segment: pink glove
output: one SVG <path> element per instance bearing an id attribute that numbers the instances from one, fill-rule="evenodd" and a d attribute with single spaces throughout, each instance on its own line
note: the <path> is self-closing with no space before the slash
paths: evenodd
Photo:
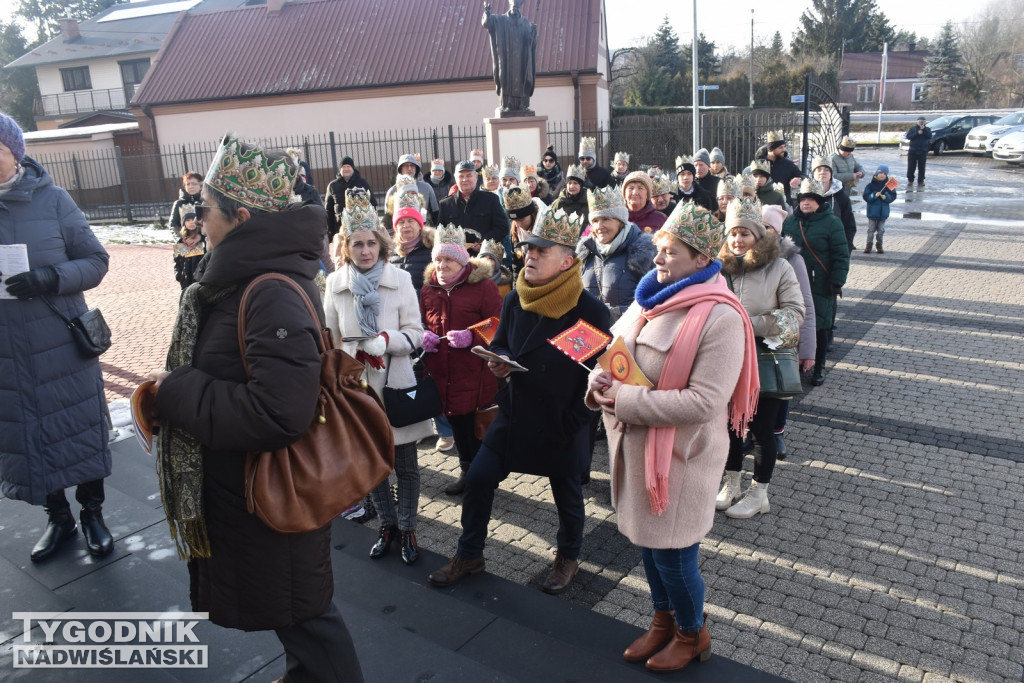
<path id="1" fill-rule="evenodd" d="M 422 347 L 426 353 L 434 353 L 438 350 L 439 342 L 439 337 L 431 331 L 425 330 L 422 342 Z"/>
<path id="2" fill-rule="evenodd" d="M 452 330 L 447 333 L 446 337 L 451 347 L 459 349 L 463 348 L 467 348 L 472 344 L 473 333 L 468 330 Z"/>

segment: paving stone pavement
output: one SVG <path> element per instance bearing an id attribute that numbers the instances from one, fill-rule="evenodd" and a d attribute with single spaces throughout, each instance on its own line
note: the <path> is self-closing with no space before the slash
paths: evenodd
<path id="1" fill-rule="evenodd" d="M 1024 429 L 1021 422 L 1024 387 L 1024 173 L 964 155 L 946 155 L 928 160 L 928 188 L 906 195 L 902 186 L 886 230 L 884 255 L 855 253 L 837 324 L 837 348 L 830 357 L 825 383 L 794 402 L 786 438 L 790 456 L 778 464 L 771 486 L 771 513 L 745 521 L 719 516 L 700 552 L 715 652 L 801 683 L 820 681 L 1021 681 L 1024 662 Z M 111 246 L 111 273 L 88 300 L 103 309 L 115 335 L 115 345 L 103 360 L 109 398 L 124 397 L 147 370 L 162 365 L 178 295 L 168 247 Z M 580 578 L 563 597 L 626 622 L 646 627 L 652 610 L 637 550 L 618 534 L 611 505 L 606 447 L 601 441 L 595 454 L 593 479 L 585 489 L 588 518 Z M 486 557 L 489 571 L 524 585 L 540 584 L 553 558 L 556 515 L 545 479 L 512 474 L 496 495 Z M 442 492 L 458 473 L 457 456 L 438 453 L 422 445 L 419 543 L 441 554 L 453 553 L 459 531 L 460 502 Z M 868 171 L 883 162 L 903 181 L 896 152 L 867 150 L 857 154 Z M 863 202 L 854 204 L 859 223 L 858 246 L 864 247 Z"/>

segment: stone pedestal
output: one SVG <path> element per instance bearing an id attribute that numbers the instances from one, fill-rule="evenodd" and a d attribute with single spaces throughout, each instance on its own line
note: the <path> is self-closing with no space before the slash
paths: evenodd
<path id="1" fill-rule="evenodd" d="M 486 157 L 490 162 L 500 167 L 504 156 L 514 156 L 523 164 L 537 164 L 547 145 L 546 125 L 548 120 L 546 116 L 526 116 L 522 117 L 485 118 L 487 144 Z"/>

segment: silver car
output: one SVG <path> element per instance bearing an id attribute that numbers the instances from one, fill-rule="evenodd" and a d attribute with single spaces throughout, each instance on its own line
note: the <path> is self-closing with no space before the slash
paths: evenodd
<path id="1" fill-rule="evenodd" d="M 991 155 L 996 145 L 1000 139 L 1007 135 L 1024 129 L 1024 111 L 1006 115 L 994 123 L 973 128 L 967 136 L 964 149 L 976 155 L 982 154 Z"/>

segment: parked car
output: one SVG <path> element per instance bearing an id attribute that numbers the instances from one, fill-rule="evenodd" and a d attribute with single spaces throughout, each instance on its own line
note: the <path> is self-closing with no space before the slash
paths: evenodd
<path id="1" fill-rule="evenodd" d="M 926 125 L 932 130 L 931 151 L 936 155 L 940 155 L 945 151 L 963 149 L 969 132 L 975 127 L 990 123 L 998 118 L 991 115 L 945 115 L 931 121 Z M 900 154 L 906 154 L 909 150 L 909 142 L 905 137 L 900 140 Z"/>
<path id="2" fill-rule="evenodd" d="M 993 158 L 1013 164 L 1017 164 L 1024 163 L 1024 131 L 1019 131 L 1005 135 L 997 142 L 992 153 Z"/>
<path id="3" fill-rule="evenodd" d="M 1007 135 L 1024 129 L 1024 110 L 1007 115 L 988 125 L 981 125 L 971 130 L 968 134 L 964 149 L 978 155 L 984 154 L 991 155 L 995 146 L 1001 138 Z"/>

